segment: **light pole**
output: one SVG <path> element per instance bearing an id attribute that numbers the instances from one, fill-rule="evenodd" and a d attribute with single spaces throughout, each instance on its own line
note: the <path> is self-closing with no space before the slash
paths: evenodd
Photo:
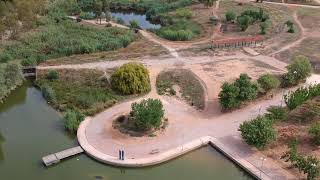
<path id="1" fill-rule="evenodd" d="M 260 174 L 260 178 L 262 178 L 262 170 L 264 161 L 266 161 L 266 158 L 262 157 L 260 158 L 261 162 Z"/>

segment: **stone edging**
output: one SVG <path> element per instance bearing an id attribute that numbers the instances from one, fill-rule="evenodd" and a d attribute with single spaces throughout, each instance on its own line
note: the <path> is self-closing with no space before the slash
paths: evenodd
<path id="1" fill-rule="evenodd" d="M 77 134 L 78 141 L 80 145 L 88 155 L 100 162 L 111 165 L 115 166 L 126 167 L 142 167 L 156 165 L 170 160 L 178 157 L 192 151 L 209 144 L 210 145 L 218 150 L 235 163 L 253 176 L 257 179 L 272 180 L 269 176 L 263 172 L 260 171 L 257 167 L 253 165 L 249 162 L 242 158 L 232 153 L 232 151 L 225 146 L 215 138 L 210 136 L 206 136 L 199 138 L 177 147 L 164 152 L 159 153 L 145 158 L 120 160 L 116 157 L 105 154 L 93 147 L 87 140 L 85 131 L 87 126 L 90 122 L 92 118 L 86 118 L 80 125 Z"/>

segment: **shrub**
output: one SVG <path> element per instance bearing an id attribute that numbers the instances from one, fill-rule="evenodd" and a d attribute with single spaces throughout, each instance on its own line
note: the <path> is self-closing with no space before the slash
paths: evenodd
<path id="1" fill-rule="evenodd" d="M 294 27 L 294 23 L 292 21 L 288 20 L 285 24 L 287 25 L 288 29 L 288 31 L 286 32 L 293 33 L 295 32 Z"/>
<path id="2" fill-rule="evenodd" d="M 284 154 L 281 158 L 282 160 L 283 158 L 286 162 L 290 162 L 293 166 L 299 170 L 299 172 L 304 172 L 302 173 L 307 174 L 307 180 L 315 180 L 320 174 L 320 161 L 314 156 L 304 156 L 297 151 L 297 141 L 289 146 L 289 151 Z"/>
<path id="3" fill-rule="evenodd" d="M 234 11 L 230 10 L 226 12 L 225 16 L 227 21 L 230 22 L 235 20 L 236 18 L 236 13 Z"/>
<path id="4" fill-rule="evenodd" d="M 97 18 L 96 17 L 94 13 L 92 12 L 81 12 L 79 16 L 81 19 L 90 20 Z"/>
<path id="5" fill-rule="evenodd" d="M 34 59 L 24 59 L 21 61 L 21 65 L 24 66 L 33 66 L 37 65 L 37 61 Z"/>
<path id="6" fill-rule="evenodd" d="M 266 33 L 266 29 L 268 28 L 268 24 L 265 20 L 264 22 L 261 22 L 260 25 L 260 34 L 265 35 Z"/>
<path id="7" fill-rule="evenodd" d="M 244 16 L 239 16 L 237 19 L 237 21 L 242 31 L 246 31 L 246 30 L 249 26 L 249 25 L 252 20 L 252 18 L 246 15 Z"/>
<path id="8" fill-rule="evenodd" d="M 41 90 L 44 98 L 49 102 L 54 103 L 56 102 L 56 96 L 55 92 L 52 88 L 52 87 L 48 85 L 43 85 L 45 86 L 42 86 Z"/>
<path id="9" fill-rule="evenodd" d="M 250 81 L 252 79 L 246 74 L 241 74 L 239 78 L 235 81 L 235 86 L 239 87 L 240 91 L 239 93 L 239 97 L 238 97 L 241 101 L 245 101 L 252 100 L 256 98 L 258 94 L 258 86 Z"/>
<path id="10" fill-rule="evenodd" d="M 278 88 L 280 84 L 280 82 L 274 75 L 268 74 L 263 74 L 265 75 L 261 75 L 258 79 L 257 82 L 259 83 L 260 87 L 264 89 L 264 91 L 269 91 L 269 90 Z"/>
<path id="11" fill-rule="evenodd" d="M 46 79 L 51 80 L 51 81 L 59 79 L 59 73 L 55 70 L 49 70 L 49 71 L 46 76 Z"/>
<path id="12" fill-rule="evenodd" d="M 312 67 L 310 62 L 308 58 L 303 56 L 298 56 L 294 57 L 293 63 L 288 66 L 287 67 L 288 72 L 285 75 L 283 79 L 283 86 L 287 87 L 288 86 L 296 85 L 301 82 L 305 80 L 306 80 L 306 78 L 310 76 L 312 72 Z"/>
<path id="13" fill-rule="evenodd" d="M 125 22 L 121 17 L 117 17 L 116 20 L 117 23 L 123 25 L 125 24 Z"/>
<path id="14" fill-rule="evenodd" d="M 130 28 L 135 29 L 140 29 L 139 22 L 136 20 L 132 20 L 128 23 L 130 24 Z"/>
<path id="15" fill-rule="evenodd" d="M 241 105 L 241 101 L 238 98 L 240 91 L 239 87 L 235 86 L 232 82 L 232 84 L 228 83 L 224 83 L 221 88 L 222 88 L 221 92 L 219 94 L 219 99 L 220 105 L 221 105 L 223 110 L 228 110 L 232 109 L 237 108 Z"/>
<path id="16" fill-rule="evenodd" d="M 297 91 L 291 92 L 289 93 L 284 96 L 285 102 L 287 106 L 290 110 L 294 109 L 301 104 L 309 99 L 309 93 L 308 88 L 302 87 L 296 90 Z"/>
<path id="17" fill-rule="evenodd" d="M 312 137 L 313 141 L 316 145 L 320 145 L 320 124 L 319 122 L 315 122 L 317 123 L 312 124 L 310 128 L 309 129 L 309 135 Z"/>
<path id="18" fill-rule="evenodd" d="M 133 118 L 138 129 L 143 130 L 149 130 L 153 128 L 159 128 L 161 124 L 164 115 L 164 111 L 163 106 L 160 100 L 156 99 L 146 99 L 148 100 L 143 100 L 139 103 L 133 103 L 132 106 L 132 110 L 130 113 L 131 117 Z"/>
<path id="19" fill-rule="evenodd" d="M 181 18 L 183 18 L 190 19 L 193 15 L 192 11 L 188 9 L 184 8 L 181 8 L 176 10 L 176 15 Z"/>
<path id="20" fill-rule="evenodd" d="M 270 106 L 267 110 L 266 117 L 271 120 L 274 121 L 282 121 L 286 119 L 288 115 L 288 113 L 286 109 L 286 108 L 278 106 Z"/>
<path id="21" fill-rule="evenodd" d="M 123 65 L 115 71 L 115 72 L 111 77 L 111 82 L 112 88 L 121 93 L 126 95 L 133 94 L 145 93 L 151 90 L 150 82 L 149 73 L 147 69 L 141 64 L 135 63 L 128 63 Z"/>
<path id="22" fill-rule="evenodd" d="M 86 116 L 81 113 L 77 111 L 68 109 L 64 117 L 64 123 L 65 127 L 69 132 L 74 133 L 76 132 L 80 124 L 84 119 L 85 117 Z"/>
<path id="23" fill-rule="evenodd" d="M 241 134 L 244 140 L 250 145 L 252 145 L 258 148 L 262 148 L 264 147 L 271 142 L 276 139 L 276 132 L 273 127 L 272 125 L 272 121 L 269 119 L 263 116 L 259 116 L 251 121 L 243 122 L 240 126 L 239 132 L 241 130 Z"/>

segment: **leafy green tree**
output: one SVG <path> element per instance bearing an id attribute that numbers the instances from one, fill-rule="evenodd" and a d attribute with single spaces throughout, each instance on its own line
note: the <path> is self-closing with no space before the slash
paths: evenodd
<path id="1" fill-rule="evenodd" d="M 236 86 L 232 83 L 233 84 L 228 83 L 224 83 L 221 88 L 222 88 L 221 92 L 219 94 L 219 99 L 220 105 L 221 105 L 223 110 L 228 110 L 232 109 L 237 108 L 241 105 L 241 102 L 238 97 L 240 92 L 240 88 Z"/>
<path id="2" fill-rule="evenodd" d="M 242 16 L 238 16 L 237 21 L 240 26 L 240 27 L 242 31 L 246 31 L 246 30 L 249 26 L 249 25 L 252 20 L 252 18 L 246 15 Z"/>
<path id="3" fill-rule="evenodd" d="M 288 31 L 286 32 L 293 33 L 295 32 L 294 27 L 294 23 L 292 21 L 288 20 L 285 24 L 287 25 L 288 29 Z"/>
<path id="4" fill-rule="evenodd" d="M 312 137 L 313 141 L 316 145 L 320 145 L 320 124 L 319 122 L 315 122 L 317 123 L 312 124 L 310 128 L 309 129 L 309 135 Z"/>
<path id="5" fill-rule="evenodd" d="M 251 78 L 246 74 L 241 74 L 239 78 L 235 81 L 235 86 L 237 86 L 240 90 L 238 98 L 242 101 L 246 101 L 255 99 L 257 97 L 258 93 L 258 86 L 254 83 L 251 82 Z"/>
<path id="6" fill-rule="evenodd" d="M 257 82 L 259 83 L 260 87 L 264 89 L 264 91 L 270 91 L 271 89 L 275 89 L 279 87 L 280 85 L 280 80 L 279 82 L 278 78 L 271 74 L 263 74 L 265 75 L 261 75 L 258 79 Z"/>
<path id="7" fill-rule="evenodd" d="M 71 109 L 67 110 L 67 111 L 64 116 L 64 123 L 65 127 L 68 131 L 72 133 L 76 133 L 77 130 L 81 122 L 84 120 L 85 117 L 86 116 L 81 113 L 77 111 L 73 110 L 69 110 Z"/>
<path id="8" fill-rule="evenodd" d="M 132 106 L 132 110 L 130 113 L 131 117 L 133 118 L 137 128 L 140 130 L 149 130 L 153 128 L 159 128 L 162 123 L 162 120 L 164 115 L 164 111 L 163 106 L 160 100 L 156 99 L 146 99 L 148 100 L 143 100 L 139 103 L 133 103 Z"/>
<path id="9" fill-rule="evenodd" d="M 312 72 L 312 67 L 310 62 L 308 58 L 303 56 L 297 56 L 293 58 L 293 63 L 288 66 L 287 67 L 288 72 L 285 75 L 283 79 L 283 86 L 287 87 L 288 86 L 296 85 L 301 82 L 305 80 L 306 80 L 306 78 L 310 76 Z"/>
<path id="10" fill-rule="evenodd" d="M 119 68 L 112 74 L 111 78 L 111 82 L 112 88 L 121 93 L 126 95 L 133 94 L 145 93 L 151 90 L 150 82 L 149 73 L 147 69 L 141 64 L 135 63 L 128 63 L 123 65 Z"/>
<path id="11" fill-rule="evenodd" d="M 268 28 L 268 24 L 265 20 L 265 22 L 261 22 L 260 25 L 260 34 L 265 35 L 266 33 L 266 29 Z"/>
<path id="12" fill-rule="evenodd" d="M 236 13 L 232 10 L 228 10 L 225 15 L 227 21 L 230 22 L 235 20 L 236 18 Z"/>
<path id="13" fill-rule="evenodd" d="M 239 131 L 240 131 L 243 138 L 249 145 L 252 145 L 258 148 L 262 148 L 264 147 L 276 139 L 276 132 L 273 127 L 272 123 L 273 122 L 264 116 L 260 116 L 251 121 L 247 121 L 242 123 L 240 126 Z"/>

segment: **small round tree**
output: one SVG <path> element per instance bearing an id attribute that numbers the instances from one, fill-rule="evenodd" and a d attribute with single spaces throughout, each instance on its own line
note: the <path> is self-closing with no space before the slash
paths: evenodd
<path id="1" fill-rule="evenodd" d="M 131 117 L 134 121 L 137 128 L 144 131 L 149 130 L 154 128 L 158 128 L 161 126 L 163 117 L 164 115 L 164 111 L 163 106 L 160 100 L 156 99 L 146 99 L 148 100 L 143 100 L 139 103 L 133 103 L 132 106 L 132 110 L 130 113 Z"/>
<path id="2" fill-rule="evenodd" d="M 264 116 L 260 116 L 251 121 L 247 121 L 241 124 L 239 130 L 240 131 L 243 138 L 249 145 L 252 145 L 258 148 L 262 148 L 272 141 L 275 140 L 276 136 L 276 132 L 273 127 L 272 123 L 273 122 Z"/>
<path id="3" fill-rule="evenodd" d="M 299 83 L 304 80 L 311 75 L 312 69 L 311 63 L 310 62 L 308 58 L 303 56 L 297 56 L 293 58 L 293 63 L 288 66 L 287 67 L 288 72 L 285 75 L 283 81 L 283 86 L 290 86 L 295 85 Z"/>
<path id="4" fill-rule="evenodd" d="M 141 64 L 135 63 L 127 63 L 118 68 L 111 77 L 111 85 L 113 89 L 121 93 L 126 95 L 135 94 L 145 93 L 151 90 L 150 82 L 149 73 L 147 69 Z"/>
<path id="5" fill-rule="evenodd" d="M 264 91 L 268 91 L 272 89 L 278 88 L 280 84 L 280 81 L 273 75 L 269 74 L 265 74 L 261 76 L 260 76 L 258 80 L 257 80 L 261 88 L 263 88 Z"/>
<path id="6" fill-rule="evenodd" d="M 225 15 L 226 19 L 226 21 L 230 22 L 235 20 L 236 18 L 236 13 L 234 11 L 230 10 L 228 11 L 227 11 Z"/>

